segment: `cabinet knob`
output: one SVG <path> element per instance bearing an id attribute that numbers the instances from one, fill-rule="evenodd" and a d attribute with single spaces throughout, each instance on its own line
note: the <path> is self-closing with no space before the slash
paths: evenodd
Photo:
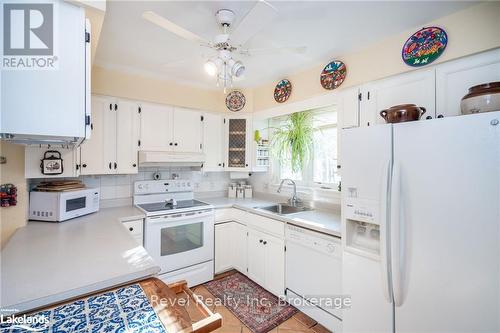
<path id="1" fill-rule="evenodd" d="M 218 166 L 222 166 L 222 163 L 219 163 Z"/>
<path id="2" fill-rule="evenodd" d="M 430 115 L 425 118 L 427 120 L 428 120 L 432 119 L 432 115 L 431 117 Z"/>
<path id="3" fill-rule="evenodd" d="M 245 164 L 246 167 L 248 167 L 248 164 Z"/>
<path id="4" fill-rule="evenodd" d="M 267 241 L 264 241 L 263 244 L 266 245 L 267 243 Z"/>
<path id="5" fill-rule="evenodd" d="M 118 163 L 114 162 L 114 169 L 117 169 L 117 164 Z"/>
<path id="6" fill-rule="evenodd" d="M 85 168 L 87 167 L 87 164 L 82 164 L 82 167 Z"/>
<path id="7" fill-rule="evenodd" d="M 134 163 L 132 166 L 135 167 L 138 165 Z"/>
<path id="8" fill-rule="evenodd" d="M 441 114 L 436 117 L 438 118 L 443 118 L 445 117 Z"/>
<path id="9" fill-rule="evenodd" d="M 109 169 L 112 169 L 112 164 L 110 161 L 108 167 L 109 165 Z"/>
<path id="10" fill-rule="evenodd" d="M 264 243 L 263 242 L 262 238 L 261 240 L 259 240 L 260 243 Z"/>
<path id="11" fill-rule="evenodd" d="M 168 144 L 171 146 L 174 144 L 171 142 Z"/>
<path id="12" fill-rule="evenodd" d="M 134 230 L 133 227 L 129 227 L 129 231 L 133 231 Z"/>
<path id="13" fill-rule="evenodd" d="M 174 143 L 175 146 L 178 146 L 178 143 Z"/>

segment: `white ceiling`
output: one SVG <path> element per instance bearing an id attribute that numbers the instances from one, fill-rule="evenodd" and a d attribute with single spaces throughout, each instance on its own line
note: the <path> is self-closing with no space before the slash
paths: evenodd
<path id="1" fill-rule="evenodd" d="M 235 83 L 235 87 L 252 87 L 272 80 L 276 80 L 322 61 L 326 63 L 337 56 L 359 50 L 382 39 L 465 8 L 477 2 L 444 1 L 440 2 L 398 2 L 270 1 L 278 11 L 277 19 L 248 41 L 246 48 L 261 48 L 287 46 L 308 46 L 305 54 L 284 54 L 249 56 L 237 55 L 234 57 L 243 61 L 247 69 L 244 79 Z M 96 63 L 102 66 L 158 77 L 177 82 L 215 89 L 215 78 L 208 76 L 203 69 L 203 62 L 216 52 L 185 40 L 144 20 L 141 16 L 144 11 L 152 10 L 179 25 L 209 40 L 220 32 L 214 16 L 217 9 L 226 8 L 233 10 L 236 15 L 235 27 L 254 5 L 255 1 L 109 1 L 96 55 Z"/>

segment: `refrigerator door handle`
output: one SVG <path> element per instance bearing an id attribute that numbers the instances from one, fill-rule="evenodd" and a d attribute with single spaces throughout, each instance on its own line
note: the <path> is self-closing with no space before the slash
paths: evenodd
<path id="1" fill-rule="evenodd" d="M 401 306 L 404 301 L 404 286 L 405 254 L 405 235 L 404 222 L 401 215 L 401 198 L 402 194 L 401 187 L 401 167 L 396 163 L 394 163 L 393 168 L 391 190 L 390 228 L 391 232 L 390 237 L 391 265 L 392 279 L 392 283 L 394 302 L 396 306 Z"/>
<path id="2" fill-rule="evenodd" d="M 381 200 L 380 215 L 380 221 L 381 225 L 380 234 L 380 251 L 382 270 L 383 293 L 388 303 L 393 303 L 393 294 L 391 280 L 392 280 L 390 262 L 391 262 L 390 249 L 390 236 L 391 232 L 390 225 L 390 218 L 389 214 L 390 210 L 391 172 L 392 163 L 389 159 L 384 166 L 381 184 L 381 191 L 380 196 Z"/>

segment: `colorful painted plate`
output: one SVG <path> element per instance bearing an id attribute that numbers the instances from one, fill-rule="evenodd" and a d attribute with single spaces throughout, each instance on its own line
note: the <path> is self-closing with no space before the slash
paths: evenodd
<path id="1" fill-rule="evenodd" d="M 447 45 L 448 39 L 446 32 L 442 29 L 438 27 L 426 27 L 414 33 L 405 43 L 402 50 L 402 57 L 404 62 L 409 66 L 418 67 L 429 64 L 436 60 L 444 51 Z"/>
<path id="2" fill-rule="evenodd" d="M 282 103 L 286 101 L 290 96 L 292 91 L 292 87 L 291 83 L 288 79 L 284 79 L 280 81 L 279 81 L 275 88 L 274 93 L 274 98 L 278 103 Z"/>
<path id="3" fill-rule="evenodd" d="M 344 63 L 340 61 L 335 60 L 326 65 L 321 74 L 320 79 L 321 84 L 324 88 L 328 90 L 332 90 L 338 88 L 343 82 L 346 76 L 346 67 Z"/>
<path id="4" fill-rule="evenodd" d="M 245 107 L 246 100 L 245 96 L 239 91 L 232 91 L 227 95 L 226 100 L 226 105 L 229 110 L 233 112 L 236 112 L 241 110 Z"/>

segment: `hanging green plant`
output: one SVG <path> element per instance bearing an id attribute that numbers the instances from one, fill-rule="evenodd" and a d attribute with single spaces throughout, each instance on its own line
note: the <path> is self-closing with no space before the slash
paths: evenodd
<path id="1" fill-rule="evenodd" d="M 280 160 L 290 160 L 292 171 L 297 172 L 301 171 L 306 164 L 308 162 L 312 152 L 313 142 L 313 113 L 310 111 L 304 111 L 290 114 L 282 126 L 274 129 L 271 145 L 271 150 L 274 156 Z"/>

